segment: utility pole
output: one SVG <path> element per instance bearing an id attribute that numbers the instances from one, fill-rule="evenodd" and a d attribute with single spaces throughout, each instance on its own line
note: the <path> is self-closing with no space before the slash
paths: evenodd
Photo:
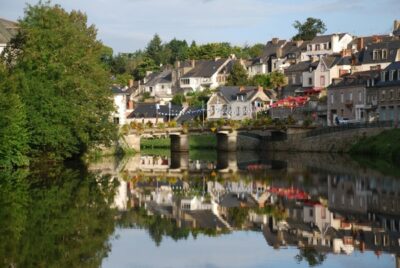
<path id="1" fill-rule="evenodd" d="M 204 111 L 205 113 L 204 108 L 204 99 L 202 102 L 202 126 L 204 130 L 204 122 L 205 118 Z"/>
<path id="2" fill-rule="evenodd" d="M 171 102 L 169 102 L 168 108 L 169 106 L 168 118 L 168 122 L 170 122 L 171 114 Z"/>

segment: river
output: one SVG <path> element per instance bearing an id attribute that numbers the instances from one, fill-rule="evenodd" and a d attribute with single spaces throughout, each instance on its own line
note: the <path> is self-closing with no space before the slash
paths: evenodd
<path id="1" fill-rule="evenodd" d="M 123 159 L 104 158 L 85 166 L 78 163 L 67 163 L 63 166 L 43 167 L 26 170 L 0 172 L 0 245 L 1 267 L 314 267 L 400 267 L 400 170 L 396 166 L 364 159 L 353 160 L 348 156 L 321 154 L 298 154 L 278 153 L 269 155 L 249 152 L 231 153 L 217 153 L 213 151 L 192 151 L 188 154 L 172 154 L 167 151 L 154 150 Z"/>

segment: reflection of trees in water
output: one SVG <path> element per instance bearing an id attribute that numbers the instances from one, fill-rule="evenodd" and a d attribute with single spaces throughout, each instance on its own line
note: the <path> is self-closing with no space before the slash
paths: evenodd
<path id="1" fill-rule="evenodd" d="M 227 232 L 227 230 L 219 230 L 208 228 L 196 228 L 187 226 L 183 226 L 179 227 L 175 219 L 168 218 L 157 215 L 148 215 L 146 209 L 142 208 L 136 208 L 126 212 L 123 212 L 120 218 L 119 217 L 118 225 L 123 228 L 139 228 L 147 230 L 151 238 L 158 247 L 161 243 L 164 237 L 169 237 L 176 241 L 189 239 L 190 233 L 195 240 L 200 233 L 207 236 L 214 237 L 223 234 Z"/>
<path id="2" fill-rule="evenodd" d="M 320 265 L 325 261 L 326 257 L 327 257 L 325 253 L 319 252 L 313 247 L 309 246 L 307 246 L 303 248 L 300 248 L 299 254 L 295 257 L 298 263 L 302 262 L 303 260 L 307 262 L 311 267 Z"/>
<path id="3" fill-rule="evenodd" d="M 0 232 L 1 236 L 0 245 L 0 257 L 3 261 L 0 266 L 29 267 L 99 267 L 103 259 L 111 249 L 107 241 L 114 230 L 114 212 L 109 208 L 113 201 L 117 182 L 107 177 L 101 177 L 61 167 L 46 170 L 44 175 L 39 172 L 29 175 L 25 172 L 0 172 Z"/>

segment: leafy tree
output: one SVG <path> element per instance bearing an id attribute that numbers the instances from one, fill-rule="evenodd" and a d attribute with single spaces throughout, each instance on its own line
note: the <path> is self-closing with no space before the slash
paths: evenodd
<path id="1" fill-rule="evenodd" d="M 142 62 L 138 65 L 136 69 L 134 70 L 133 75 L 136 80 L 140 80 L 144 78 L 146 76 L 146 72 L 149 71 L 157 71 L 159 68 L 156 64 L 153 59 L 146 57 L 145 57 Z"/>
<path id="2" fill-rule="evenodd" d="M 102 43 L 96 39 L 96 30 L 94 26 L 87 26 L 87 19 L 85 15 L 78 11 L 67 12 L 58 5 L 53 5 L 40 3 L 34 6 L 28 5 L 24 17 L 20 22 L 20 31 L 6 50 L 7 55 L 5 59 L 10 74 L 6 82 L 11 91 L 18 94 L 25 107 L 30 135 L 29 144 L 33 152 L 55 159 L 67 158 L 82 152 L 91 147 L 103 144 L 109 144 L 116 136 L 116 128 L 109 119 L 110 112 L 114 110 L 109 79 L 110 75 L 102 62 L 104 47 Z"/>
<path id="3" fill-rule="evenodd" d="M 174 64 L 177 61 L 183 61 L 187 59 L 188 57 L 189 48 L 187 42 L 184 40 L 178 40 L 175 38 L 169 42 L 166 46 L 166 48 L 170 50 L 171 54 L 169 61 L 170 64 Z"/>
<path id="4" fill-rule="evenodd" d="M 114 84 L 115 84 L 122 86 L 127 86 L 130 79 L 132 79 L 132 76 L 126 73 L 122 73 L 124 74 L 119 74 L 115 75 L 113 80 Z"/>
<path id="5" fill-rule="evenodd" d="M 316 248 L 309 246 L 307 246 L 303 248 L 300 248 L 300 251 L 298 255 L 296 255 L 295 259 L 296 259 L 298 263 L 302 262 L 303 260 L 307 262 L 310 267 L 318 266 L 322 264 L 326 259 L 326 254 L 322 252 L 318 252 Z"/>
<path id="6" fill-rule="evenodd" d="M 254 86 L 261 86 L 265 88 L 267 88 L 271 87 L 271 76 L 269 75 L 262 74 L 258 74 L 254 76 L 253 76 L 251 80 L 250 79 L 250 84 Z"/>
<path id="7" fill-rule="evenodd" d="M 286 78 L 284 74 L 276 71 L 269 74 L 270 83 L 270 87 L 274 89 L 283 87 L 284 86 L 287 84 Z"/>
<path id="8" fill-rule="evenodd" d="M 177 105 L 182 105 L 186 100 L 184 95 L 182 94 L 175 94 L 171 102 L 172 104 Z"/>
<path id="9" fill-rule="evenodd" d="M 153 38 L 148 44 L 146 49 L 146 53 L 149 58 L 153 60 L 156 65 L 158 66 L 163 63 L 164 63 L 164 59 L 162 58 L 163 48 L 162 41 L 159 35 L 157 34 L 155 34 Z"/>
<path id="10" fill-rule="evenodd" d="M 299 22 L 301 21 L 296 20 L 293 26 L 298 32 L 293 38 L 293 40 L 306 40 L 304 41 L 312 40 L 317 34 L 321 34 L 325 33 L 327 29 L 325 24 L 322 20 L 315 18 L 310 17 L 303 23 Z"/>
<path id="11" fill-rule="evenodd" d="M 230 74 L 227 80 L 227 85 L 234 86 L 243 86 L 248 84 L 248 76 L 247 72 L 243 66 L 238 62 L 235 62 L 233 66 Z"/>
<path id="12" fill-rule="evenodd" d="M 27 155 L 29 150 L 28 143 L 29 136 L 28 135 L 25 110 L 18 96 L 13 93 L 2 93 L 0 90 L 0 168 L 7 168 L 28 165 L 28 160 Z"/>

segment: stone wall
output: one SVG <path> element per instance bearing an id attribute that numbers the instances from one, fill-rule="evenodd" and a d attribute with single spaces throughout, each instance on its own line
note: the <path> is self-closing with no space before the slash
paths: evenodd
<path id="1" fill-rule="evenodd" d="M 305 134 L 297 134 L 289 135 L 286 141 L 265 141 L 262 146 L 264 150 L 271 151 L 303 152 L 320 152 L 347 153 L 353 145 L 363 137 L 375 136 L 379 134 L 387 128 L 365 128 L 355 129 L 338 132 L 334 132 L 311 137 L 306 137 Z"/>

